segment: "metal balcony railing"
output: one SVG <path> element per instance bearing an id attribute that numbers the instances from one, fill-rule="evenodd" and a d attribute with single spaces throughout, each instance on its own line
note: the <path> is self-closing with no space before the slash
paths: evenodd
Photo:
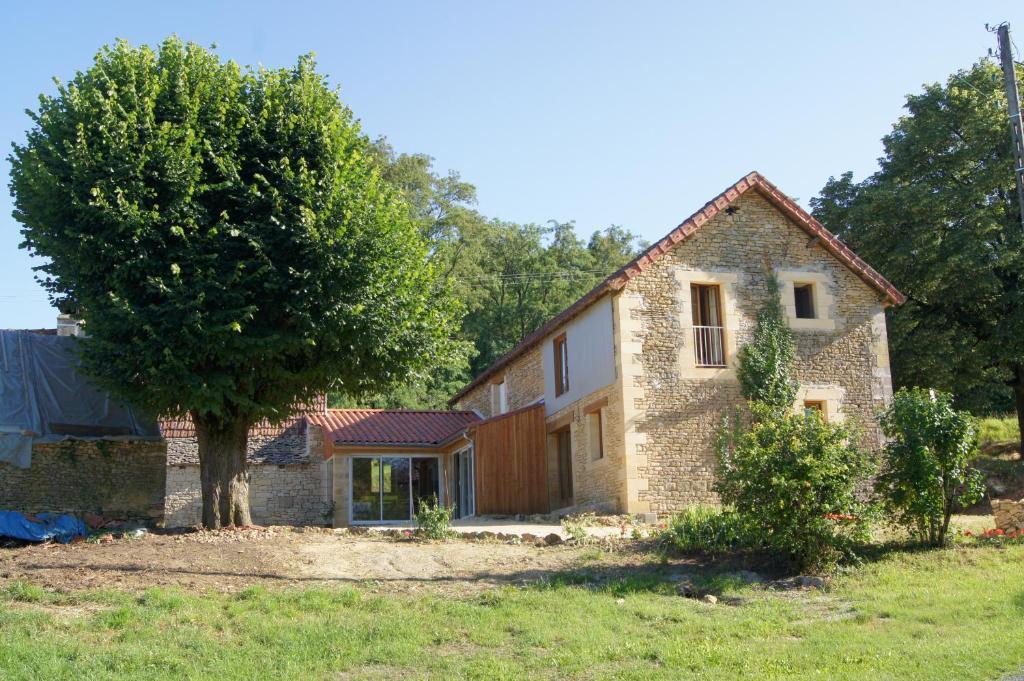
<path id="1" fill-rule="evenodd" d="M 722 326 L 693 326 L 696 367 L 725 367 L 724 330 Z"/>

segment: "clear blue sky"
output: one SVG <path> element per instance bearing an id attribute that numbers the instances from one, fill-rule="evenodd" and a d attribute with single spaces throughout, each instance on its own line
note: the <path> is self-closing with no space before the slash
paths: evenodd
<path id="1" fill-rule="evenodd" d="M 756 169 L 805 205 L 830 176 L 852 169 L 858 178 L 872 172 L 881 150 L 879 141 L 899 115 L 905 95 L 981 58 L 996 41 L 983 25 L 1009 19 L 1024 47 L 1024 3 L 1019 0 L 904 2 L 552 2 L 185 2 L 58 2 L 38 0 L 6 4 L 0 28 L 0 141 L 4 190 L 0 195 L 0 328 L 54 326 L 54 313 L 33 278 L 32 260 L 22 249 L 7 190 L 10 142 L 22 139 L 29 122 L 24 113 L 40 92 L 53 92 L 52 77 L 67 78 L 89 65 L 96 48 L 119 37 L 153 45 L 172 32 L 205 45 L 216 43 L 220 54 L 244 64 L 291 65 L 299 54 L 313 51 L 371 136 L 386 135 L 398 150 L 432 154 L 439 169 L 455 169 L 479 188 L 479 208 L 489 216 L 521 222 L 574 221 L 582 235 L 615 223 L 655 240 L 747 171 Z"/>

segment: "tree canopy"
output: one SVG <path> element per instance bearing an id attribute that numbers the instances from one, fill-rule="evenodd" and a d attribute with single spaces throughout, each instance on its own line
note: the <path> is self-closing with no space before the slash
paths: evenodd
<path id="1" fill-rule="evenodd" d="M 945 84 L 933 83 L 906 99 L 906 112 L 883 140 L 884 150 L 878 171 L 858 184 L 849 172 L 830 180 L 811 203 L 815 216 L 882 272 L 909 298 L 905 304 L 890 311 L 888 322 L 896 386 L 929 386 L 953 392 L 959 405 L 981 412 L 1003 411 L 1016 401 L 1019 419 L 1024 420 L 1024 232 L 1017 206 L 1006 101 L 998 67 L 986 59 L 951 76 Z M 1024 77 L 1024 67 L 1018 67 L 1019 77 Z"/>
<path id="2" fill-rule="evenodd" d="M 443 408 L 450 396 L 522 339 L 636 255 L 644 245 L 633 233 L 617 225 L 594 231 L 586 241 L 577 235 L 574 223 L 521 224 L 486 217 L 476 210 L 476 189 L 454 172 L 438 174 L 429 155 L 397 153 L 385 139 L 379 139 L 371 146 L 384 178 L 399 188 L 406 198 L 412 219 L 429 244 L 431 258 L 467 314 L 452 339 L 458 351 L 456 358 L 436 362 L 423 379 L 385 392 L 369 392 L 332 395 L 334 406 Z"/>
<path id="3" fill-rule="evenodd" d="M 92 66 L 39 100 L 25 143 L 13 148 L 11 189 L 26 248 L 44 258 L 42 281 L 59 307 L 81 316 L 87 334 L 81 341 L 82 367 L 103 387 L 156 415 L 190 413 L 199 434 L 206 525 L 249 521 L 245 477 L 245 432 L 258 419 L 284 419 L 297 406 L 329 390 L 384 390 L 447 361 L 458 314 L 410 205 L 382 176 L 370 142 L 308 55 L 287 69 L 244 69 L 197 45 L 170 38 L 155 49 L 120 42 L 100 50 Z"/>

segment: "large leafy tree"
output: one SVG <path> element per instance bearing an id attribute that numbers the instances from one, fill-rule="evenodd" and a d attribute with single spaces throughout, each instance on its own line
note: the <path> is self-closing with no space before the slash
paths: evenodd
<path id="1" fill-rule="evenodd" d="M 199 46 L 171 38 L 154 50 L 121 42 L 100 50 L 92 66 L 41 100 L 24 144 L 13 147 L 11 189 L 26 248 L 45 258 L 42 281 L 60 307 L 82 316 L 87 334 L 80 346 L 83 368 L 104 387 L 155 414 L 190 414 L 197 430 L 203 495 L 203 523 L 209 527 L 250 523 L 245 451 L 248 428 L 262 419 L 280 420 L 322 392 L 379 390 L 426 371 L 446 356 L 456 310 L 430 261 L 428 249 L 402 198 L 381 177 L 367 139 L 309 56 L 287 70 L 244 69 Z"/>
<path id="2" fill-rule="evenodd" d="M 468 314 L 453 339 L 457 356 L 436 363 L 420 382 L 409 381 L 395 391 L 332 395 L 332 405 L 341 406 L 440 408 L 467 381 L 603 278 L 633 258 L 644 245 L 634 234 L 617 225 L 593 232 L 587 241 L 577 237 L 574 223 L 522 224 L 487 218 L 475 209 L 476 189 L 455 172 L 439 173 L 433 168 L 433 159 L 427 155 L 398 153 L 385 139 L 378 139 L 370 147 L 385 179 L 398 188 L 404 196 L 412 219 L 429 244 L 430 258 Z"/>
<path id="3" fill-rule="evenodd" d="M 908 297 L 908 302 L 890 312 L 889 323 L 895 384 L 932 386 L 955 393 L 959 404 L 981 412 L 1006 407 L 1012 394 L 1019 420 L 1024 424 L 1024 234 L 1016 200 L 1006 101 L 998 68 L 987 60 L 951 76 L 945 84 L 931 84 L 906 99 L 906 114 L 896 122 L 891 133 L 883 139 L 884 151 L 878 172 L 857 184 L 849 173 L 831 179 L 812 203 L 815 216 L 890 278 Z"/>

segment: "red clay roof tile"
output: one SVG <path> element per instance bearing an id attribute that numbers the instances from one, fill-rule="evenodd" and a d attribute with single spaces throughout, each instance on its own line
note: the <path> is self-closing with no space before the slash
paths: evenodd
<path id="1" fill-rule="evenodd" d="M 377 410 L 370 409 L 329 409 L 323 414 L 316 414 L 308 416 L 311 422 L 322 427 L 328 440 L 340 445 L 437 447 L 445 444 L 464 431 L 467 427 L 480 420 L 478 415 L 470 411 Z"/>

